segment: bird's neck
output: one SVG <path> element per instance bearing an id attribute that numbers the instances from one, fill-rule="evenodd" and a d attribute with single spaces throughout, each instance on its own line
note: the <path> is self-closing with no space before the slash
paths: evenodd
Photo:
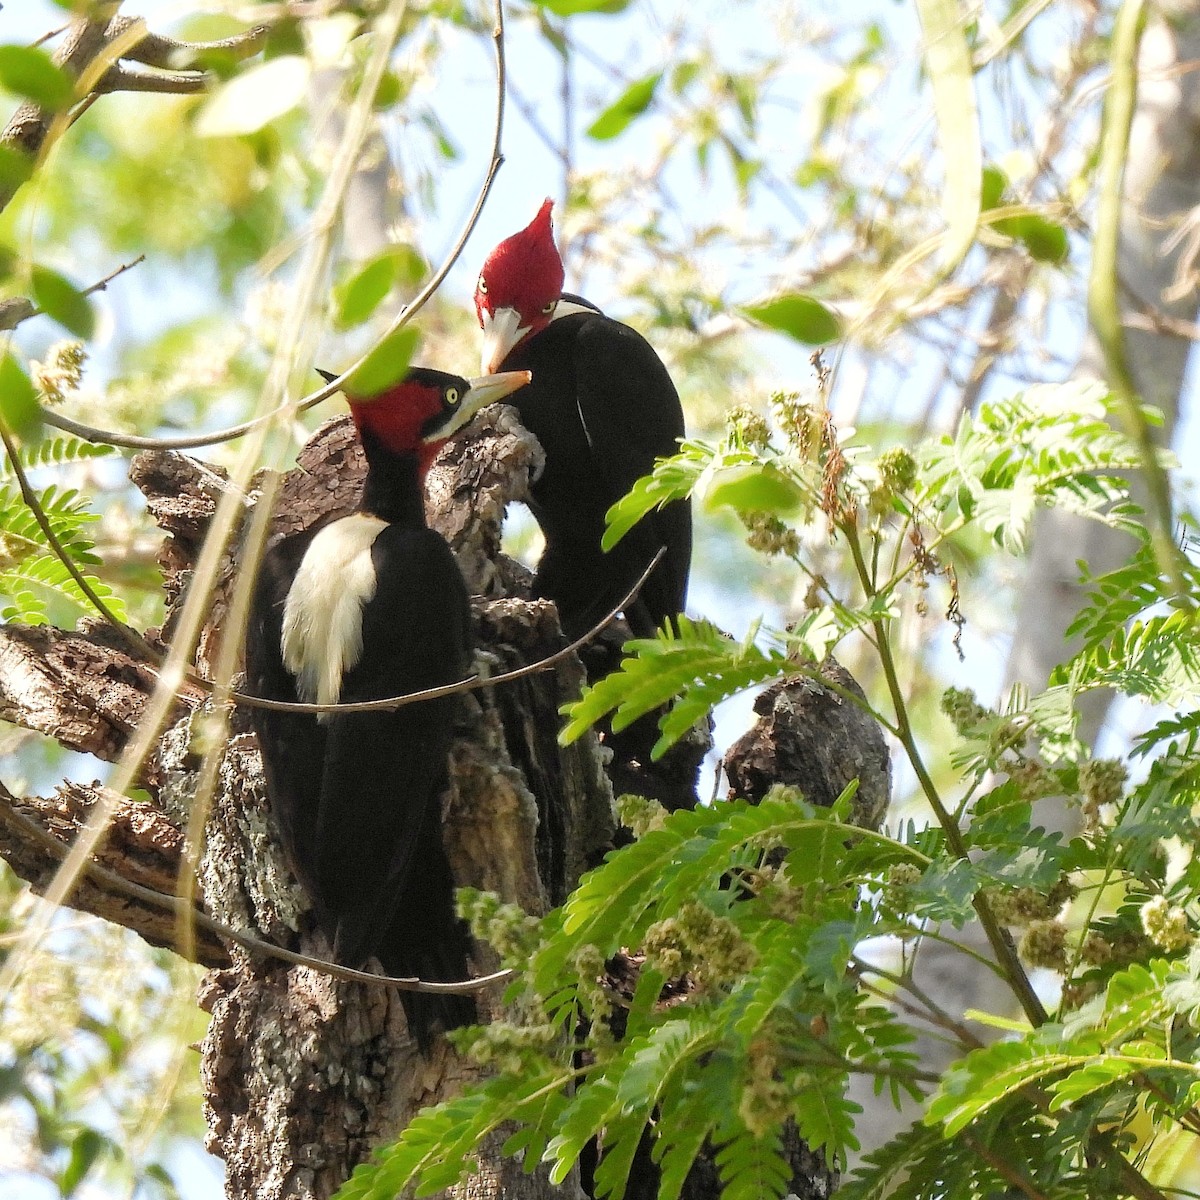
<path id="1" fill-rule="evenodd" d="M 385 449 L 374 434 L 364 429 L 361 434 L 368 467 L 360 510 L 390 523 L 421 529 L 426 526 L 424 506 L 424 480 L 428 465 L 425 455 L 418 450 L 399 453 Z"/>

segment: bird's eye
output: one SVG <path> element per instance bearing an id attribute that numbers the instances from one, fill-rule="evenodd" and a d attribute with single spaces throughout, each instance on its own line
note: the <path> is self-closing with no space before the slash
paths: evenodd
<path id="1" fill-rule="evenodd" d="M 542 311 L 544 315 L 549 315 L 553 313 L 557 305 L 557 301 L 553 301 L 543 307 Z"/>
<path id="2" fill-rule="evenodd" d="M 457 404 L 460 399 L 460 393 L 458 389 L 454 387 L 446 388 L 445 395 L 445 400 L 448 405 L 452 406 Z"/>
<path id="3" fill-rule="evenodd" d="M 488 290 L 486 280 L 482 276 L 478 279 L 477 290 L 480 294 L 487 294 Z"/>

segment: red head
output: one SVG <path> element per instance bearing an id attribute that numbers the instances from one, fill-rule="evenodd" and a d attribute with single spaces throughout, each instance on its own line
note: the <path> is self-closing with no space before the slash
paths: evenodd
<path id="1" fill-rule="evenodd" d="M 530 372 L 512 372 L 481 377 L 472 380 L 427 368 L 412 368 L 398 384 L 370 398 L 347 397 L 355 425 L 369 453 L 372 442 L 393 455 L 414 455 L 418 457 L 422 477 L 428 469 L 441 446 L 458 430 L 465 426 L 478 410 L 529 382 Z"/>
<path id="2" fill-rule="evenodd" d="M 475 301 L 478 318 L 484 332 L 483 371 L 495 371 L 514 347 L 548 325 L 562 292 L 564 277 L 563 265 L 554 240 L 551 213 L 553 201 L 546 199 L 530 224 L 495 247 L 484 263 L 476 288 Z"/>

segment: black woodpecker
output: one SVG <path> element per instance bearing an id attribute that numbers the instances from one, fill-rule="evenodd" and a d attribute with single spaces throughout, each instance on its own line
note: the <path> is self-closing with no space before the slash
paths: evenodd
<path id="1" fill-rule="evenodd" d="M 461 680 L 469 671 L 472 643 L 467 589 L 446 541 L 425 525 L 423 479 L 439 447 L 483 406 L 526 384 L 529 375 L 521 371 L 474 380 L 417 367 L 394 387 L 373 398 L 347 397 L 368 465 L 360 511 L 269 544 L 257 580 L 246 637 L 246 668 L 250 691 L 268 699 L 327 704 L 397 696 Z M 291 866 L 308 893 L 338 962 L 357 967 L 374 954 L 389 975 L 442 981 L 467 978 L 468 934 L 453 910 L 453 882 L 442 842 L 440 796 L 445 788 L 455 700 L 451 697 L 408 705 L 395 711 L 312 716 L 253 709 L 271 802 Z M 437 1027 L 452 1028 L 475 1020 L 473 999 L 401 992 L 411 1032 L 425 1049 Z"/>
<path id="2" fill-rule="evenodd" d="M 649 514 L 608 553 L 601 551 L 605 512 L 663 457 L 674 453 L 685 430 L 681 403 L 669 374 L 653 348 L 634 329 L 609 318 L 584 299 L 563 292 L 564 270 L 553 236 L 550 199 L 546 200 L 530 225 L 497 245 L 484 263 L 474 295 L 483 335 L 483 370 L 531 370 L 533 382 L 512 399 L 524 425 L 538 438 L 546 454 L 545 471 L 531 489 L 531 507 L 547 543 L 535 577 L 534 592 L 556 602 L 563 631 L 571 638 L 586 632 L 628 592 L 660 547 L 666 555 L 624 613 L 635 634 L 646 637 L 685 608 L 692 539 L 690 503 L 682 500 Z"/>

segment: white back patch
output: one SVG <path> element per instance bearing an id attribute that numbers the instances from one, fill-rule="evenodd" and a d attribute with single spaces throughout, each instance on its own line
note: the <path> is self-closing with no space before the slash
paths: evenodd
<path id="1" fill-rule="evenodd" d="M 289 591 L 284 608 L 281 645 L 284 667 L 297 678 L 297 691 L 303 702 L 329 704 L 338 702 L 344 673 L 358 664 L 362 654 L 362 611 L 375 594 L 377 582 L 371 558 L 371 546 L 387 523 L 377 517 L 359 513 L 336 521 L 318 531 L 307 549 Z"/>
<path id="2" fill-rule="evenodd" d="M 557 304 L 550 322 L 572 315 L 581 313 L 596 314 L 602 315 L 601 310 L 589 304 L 577 302 L 563 298 Z"/>

